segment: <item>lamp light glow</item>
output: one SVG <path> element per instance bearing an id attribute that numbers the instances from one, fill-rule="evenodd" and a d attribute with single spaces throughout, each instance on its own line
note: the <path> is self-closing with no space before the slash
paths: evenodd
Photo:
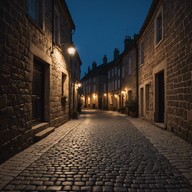
<path id="1" fill-rule="evenodd" d="M 68 52 L 70 56 L 73 56 L 75 54 L 76 50 L 73 46 L 71 46 L 68 48 Z"/>

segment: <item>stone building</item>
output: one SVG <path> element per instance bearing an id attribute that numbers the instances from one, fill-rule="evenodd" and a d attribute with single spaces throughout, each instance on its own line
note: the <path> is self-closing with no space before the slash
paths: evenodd
<path id="1" fill-rule="evenodd" d="M 88 73 L 82 78 L 83 88 L 83 103 L 84 107 L 93 108 L 114 110 L 118 110 L 123 107 L 125 107 L 125 103 L 130 95 L 131 93 L 135 98 L 137 93 L 136 84 L 136 54 L 135 39 L 131 39 L 130 37 L 126 37 L 124 44 L 124 50 L 122 54 L 120 54 L 117 48 L 114 51 L 114 57 L 112 61 L 108 63 L 106 55 L 104 56 L 102 65 L 97 66 L 93 62 L 92 69 L 88 68 Z"/>
<path id="2" fill-rule="evenodd" d="M 0 54 L 1 58 L 0 63 L 0 150 L 0 162 L 4 161 L 8 157 L 32 144 L 36 139 L 40 139 L 60 125 L 69 120 L 69 106 L 70 100 L 69 93 L 71 89 L 70 84 L 70 73 L 71 69 L 70 60 L 67 50 L 68 46 L 72 43 L 72 33 L 75 28 L 74 24 L 66 4 L 64 0 L 14 0 L 10 1 L 0 1 Z"/>
<path id="3" fill-rule="evenodd" d="M 135 40 L 136 36 L 135 35 L 133 39 L 129 36 L 125 38 L 124 45 L 124 51 L 121 57 L 121 77 L 120 81 L 121 87 L 121 99 L 122 107 L 125 107 L 128 100 L 137 100 L 138 93 L 137 92 L 137 52 Z"/>
<path id="4" fill-rule="evenodd" d="M 121 67 L 120 60 L 121 56 L 118 49 L 116 48 L 114 51 L 114 57 L 112 62 L 108 63 L 109 67 L 108 71 L 107 72 L 107 85 L 108 93 L 107 91 L 108 109 L 111 110 L 119 110 L 117 109 L 121 107 L 121 85 L 120 81 L 121 77 Z"/>
<path id="5" fill-rule="evenodd" d="M 83 96 L 83 107 L 87 108 L 100 109 L 106 109 L 107 105 L 107 100 L 104 98 L 103 98 L 107 88 L 106 76 L 107 70 L 105 69 L 109 66 L 107 64 L 107 60 L 106 55 L 103 60 L 103 64 L 98 66 L 97 66 L 96 62 L 93 62 L 92 67 L 92 69 L 91 70 L 89 66 L 88 68 L 88 72 L 81 80 L 82 84 Z"/>
<path id="6" fill-rule="evenodd" d="M 183 1 L 177 0 L 172 1 L 164 0 L 154 0 L 139 34 L 137 41 L 138 51 L 138 58 L 139 104 L 139 115 L 144 118 L 154 123 L 158 123 L 162 127 L 171 131 L 180 137 L 192 143 L 192 26 L 191 28 L 192 20 L 192 1 L 184 0 Z"/>

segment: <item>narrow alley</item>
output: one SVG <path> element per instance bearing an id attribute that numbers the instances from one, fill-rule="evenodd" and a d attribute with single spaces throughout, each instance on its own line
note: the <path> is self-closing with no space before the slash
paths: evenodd
<path id="1" fill-rule="evenodd" d="M 145 131 L 141 131 L 141 125 L 139 130 L 135 125 L 139 125 L 139 119 L 129 120 L 127 116 L 122 115 L 116 112 L 93 110 L 85 110 L 78 120 L 73 120 L 56 129 L 56 131 L 41 141 L 37 143 L 0 165 L 0 191 L 95 191 L 107 191 L 105 192 L 113 191 L 117 192 L 124 191 L 141 191 L 145 192 L 150 191 L 173 192 L 191 192 L 192 188 L 191 181 L 192 177 L 190 171 L 192 162 L 191 159 L 182 160 L 183 169 L 180 165 L 177 167 L 178 163 L 174 164 L 180 156 L 175 157 L 174 161 L 169 160 L 168 148 L 166 151 L 168 156 L 162 154 L 160 149 L 153 142 L 150 135 L 146 136 Z M 183 142 L 182 146 L 188 151 L 189 159 L 192 153 L 192 149 L 190 144 L 173 135 L 173 137 L 180 141 L 179 146 Z M 164 132 L 161 139 L 170 133 L 152 125 L 155 130 Z M 185 167 L 189 171 L 188 176 L 182 173 Z M 159 137 L 152 131 L 150 131 L 154 137 Z M 175 149 L 178 146 L 174 145 Z"/>

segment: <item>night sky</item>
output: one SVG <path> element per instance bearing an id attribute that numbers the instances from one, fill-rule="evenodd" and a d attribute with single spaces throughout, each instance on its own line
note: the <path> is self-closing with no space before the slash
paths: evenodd
<path id="1" fill-rule="evenodd" d="M 125 36 L 129 35 L 133 37 L 133 35 L 138 33 L 144 21 L 151 4 L 153 0 L 66 0 L 67 4 L 76 27 L 75 32 L 73 36 L 73 41 L 77 49 L 79 54 L 82 61 L 81 73 L 81 77 L 83 77 L 87 71 L 88 66 L 92 67 L 92 62 L 96 61 L 97 65 L 101 65 L 103 61 L 103 57 L 106 53 L 109 63 L 113 58 L 113 52 L 115 48 L 118 48 L 122 53 L 124 44 L 123 43 Z"/>

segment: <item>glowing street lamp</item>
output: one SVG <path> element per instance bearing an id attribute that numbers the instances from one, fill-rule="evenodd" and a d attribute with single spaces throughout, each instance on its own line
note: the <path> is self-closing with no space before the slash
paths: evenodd
<path id="1" fill-rule="evenodd" d="M 68 49 L 68 53 L 70 56 L 74 56 L 76 51 L 76 49 L 72 46 L 71 45 Z"/>

